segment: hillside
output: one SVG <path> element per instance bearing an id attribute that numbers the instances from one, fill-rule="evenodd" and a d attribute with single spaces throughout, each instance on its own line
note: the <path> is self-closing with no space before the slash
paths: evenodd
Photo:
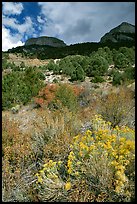
<path id="1" fill-rule="evenodd" d="M 134 41 L 115 42 L 95 43 L 84 43 L 61 47 L 53 47 L 49 45 L 39 45 L 35 44 L 35 40 L 29 40 L 30 44 L 12 49 L 7 52 L 2 52 L 2 193 L 4 202 L 115 202 L 135 202 L 135 50 Z"/>
<path id="2" fill-rule="evenodd" d="M 27 56 L 32 58 L 36 58 L 44 60 L 45 59 L 50 59 L 63 58 L 69 55 L 80 55 L 89 56 L 92 52 L 97 51 L 98 48 L 109 47 L 111 50 L 114 49 L 118 50 L 121 47 L 129 47 L 135 46 L 135 26 L 125 22 L 124 22 L 118 26 L 110 31 L 110 32 L 105 34 L 98 43 L 94 42 L 79 43 L 77 44 L 67 45 L 61 40 L 56 38 L 43 36 L 38 38 L 31 38 L 26 41 L 25 45 L 10 49 L 6 52 L 11 53 L 21 53 L 23 57 L 24 56 Z"/>
<path id="3" fill-rule="evenodd" d="M 118 26 L 114 28 L 109 32 L 104 35 L 101 39 L 100 42 L 102 43 L 109 42 L 113 42 L 117 43 L 120 42 L 129 41 L 134 42 L 135 40 L 135 26 L 130 24 L 126 22 L 124 22 L 122 23 Z"/>

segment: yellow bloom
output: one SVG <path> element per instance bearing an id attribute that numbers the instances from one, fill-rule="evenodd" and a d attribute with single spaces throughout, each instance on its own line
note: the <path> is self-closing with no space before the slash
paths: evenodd
<path id="1" fill-rule="evenodd" d="M 70 167 L 68 170 L 68 174 L 71 174 L 72 173 L 72 169 Z"/>
<path id="2" fill-rule="evenodd" d="M 122 143 L 126 141 L 126 139 L 122 137 L 123 138 L 121 138 L 118 140 Z"/>
<path id="3" fill-rule="evenodd" d="M 78 135 L 74 137 L 73 138 L 74 142 L 75 141 L 79 139 L 79 135 Z"/>
<path id="4" fill-rule="evenodd" d="M 47 163 L 42 166 L 44 167 L 48 167 L 48 164 Z"/>
<path id="5" fill-rule="evenodd" d="M 80 165 L 82 163 L 79 161 L 78 160 L 77 165 Z"/>
<path id="6" fill-rule="evenodd" d="M 68 160 L 73 160 L 75 157 L 74 152 L 72 150 L 69 154 L 68 158 L 70 159 Z"/>
<path id="7" fill-rule="evenodd" d="M 44 170 L 43 169 L 38 172 L 42 174 L 44 173 Z"/>
<path id="8" fill-rule="evenodd" d="M 133 149 L 134 149 L 134 142 L 135 141 L 127 140 L 126 144 L 126 148 L 130 150 Z"/>
<path id="9" fill-rule="evenodd" d="M 58 165 L 61 165 L 62 163 L 62 161 L 58 161 Z"/>
<path id="10" fill-rule="evenodd" d="M 111 137 L 112 142 L 115 142 L 116 140 L 116 135 L 114 134 L 112 134 Z"/>
<path id="11" fill-rule="evenodd" d="M 118 166 L 118 162 L 114 160 L 114 161 L 111 162 L 111 165 L 116 166 Z"/>
<path id="12" fill-rule="evenodd" d="M 40 176 L 42 176 L 46 175 L 44 174 L 44 170 L 46 169 L 43 169 L 38 172 L 42 175 Z"/>
<path id="13" fill-rule="evenodd" d="M 65 184 L 65 188 L 67 191 L 71 189 L 71 182 L 68 182 Z"/>
<path id="14" fill-rule="evenodd" d="M 109 121 L 106 123 L 109 125 L 111 125 L 111 122 Z"/>
<path id="15" fill-rule="evenodd" d="M 40 175 L 37 173 L 34 175 L 38 177 Z"/>
<path id="16" fill-rule="evenodd" d="M 86 133 L 87 136 L 91 136 L 92 132 L 89 130 L 87 130 Z"/>
<path id="17" fill-rule="evenodd" d="M 116 125 L 115 129 L 119 130 L 119 127 L 117 126 Z"/>
<path id="18" fill-rule="evenodd" d="M 73 145 L 70 145 L 71 150 L 73 147 Z"/>
<path id="19" fill-rule="evenodd" d="M 71 167 L 72 163 L 72 161 L 68 160 L 67 166 L 69 167 L 67 168 Z"/>
<path id="20" fill-rule="evenodd" d="M 118 165 L 117 169 L 123 171 L 124 173 L 125 167 L 122 165 Z"/>
<path id="21" fill-rule="evenodd" d="M 120 193 L 121 191 L 121 187 L 120 186 L 116 186 L 115 191 L 116 193 Z"/>
<path id="22" fill-rule="evenodd" d="M 95 146 L 94 145 L 90 145 L 89 149 L 90 149 L 91 152 L 94 148 L 95 150 Z"/>
<path id="23" fill-rule="evenodd" d="M 79 174 L 78 170 L 77 172 L 76 170 L 75 175 L 78 176 Z"/>
<path id="24" fill-rule="evenodd" d="M 38 182 L 41 183 L 43 182 L 43 180 L 41 176 L 38 176 Z"/>

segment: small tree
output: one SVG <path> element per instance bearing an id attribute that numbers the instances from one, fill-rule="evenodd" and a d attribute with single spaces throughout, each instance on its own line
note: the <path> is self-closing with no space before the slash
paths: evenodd
<path id="1" fill-rule="evenodd" d="M 98 55 L 98 54 L 94 54 L 96 55 L 90 57 L 87 71 L 87 74 L 90 78 L 90 76 L 103 75 L 107 72 L 108 68 L 108 63 L 106 59 L 101 56 Z"/>
<path id="2" fill-rule="evenodd" d="M 80 81 L 84 81 L 85 79 L 85 73 L 83 69 L 79 64 L 76 69 L 71 75 L 71 81 L 75 81 L 79 80 Z"/>

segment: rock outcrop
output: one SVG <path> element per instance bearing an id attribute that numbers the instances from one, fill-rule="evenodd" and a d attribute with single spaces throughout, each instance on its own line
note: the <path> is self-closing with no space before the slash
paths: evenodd
<path id="1" fill-rule="evenodd" d="M 121 23 L 119 26 L 118 26 L 114 28 L 109 32 L 104 35 L 101 39 L 100 41 L 101 43 L 112 42 L 117 42 L 130 41 L 134 41 L 135 39 L 135 26 L 126 22 Z"/>
<path id="2" fill-rule="evenodd" d="M 54 47 L 65 47 L 66 45 L 63 41 L 57 38 L 51 37 L 44 36 L 36 38 L 32 38 L 28 39 L 25 43 L 25 46 L 32 45 L 46 45 Z"/>

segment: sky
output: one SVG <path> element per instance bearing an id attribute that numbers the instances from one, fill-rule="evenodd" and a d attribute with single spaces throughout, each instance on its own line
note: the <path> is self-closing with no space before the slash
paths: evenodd
<path id="1" fill-rule="evenodd" d="M 77 43 L 90 42 L 99 42 L 103 35 L 119 25 L 123 22 L 127 22 L 131 24 L 135 25 L 135 2 L 2 2 L 2 51 L 6 51 L 11 48 L 24 45 L 25 41 L 30 38 L 35 37 L 45 36 L 56 37 L 64 41 L 68 45 Z"/>

